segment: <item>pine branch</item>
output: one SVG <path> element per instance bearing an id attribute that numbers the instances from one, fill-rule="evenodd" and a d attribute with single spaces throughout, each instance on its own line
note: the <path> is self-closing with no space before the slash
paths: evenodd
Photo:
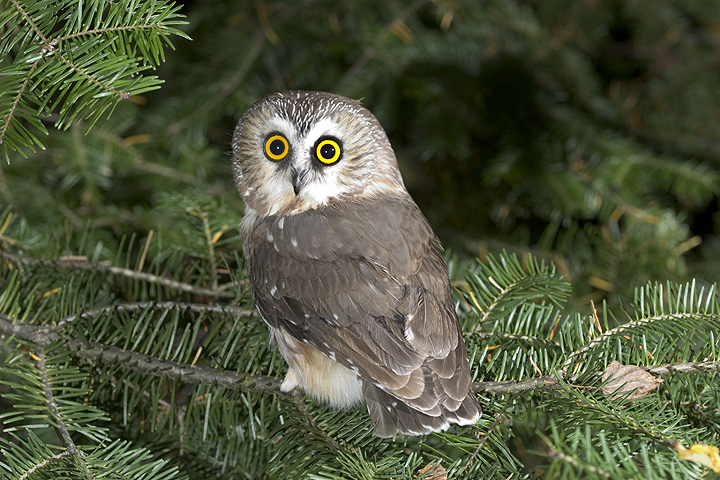
<path id="1" fill-rule="evenodd" d="M 158 377 L 180 380 L 188 384 L 214 385 L 232 390 L 241 390 L 250 392 L 277 393 L 282 382 L 281 378 L 258 375 L 240 374 L 230 371 L 158 359 L 152 356 L 125 350 L 109 345 L 77 339 L 72 339 L 64 342 L 68 349 L 75 349 L 74 356 L 91 362 L 118 363 L 131 370 L 148 373 Z M 13 336 L 43 347 L 61 339 L 57 336 L 57 330 L 81 316 L 94 316 L 111 311 L 135 311 L 150 308 L 178 308 L 197 312 L 210 311 L 247 315 L 252 312 L 238 308 L 169 302 L 138 302 L 130 304 L 123 304 L 108 306 L 65 318 L 54 328 L 14 321 L 5 315 L 0 314 L 0 336 Z M 488 393 L 498 395 L 515 394 L 533 390 L 554 390 L 562 387 L 558 382 L 566 377 L 551 375 L 546 375 L 520 381 L 482 382 L 473 382 L 471 389 L 477 393 Z M 686 362 L 646 367 L 640 367 L 655 375 L 687 374 L 720 371 L 720 360 L 706 362 Z M 603 372 L 597 372 L 591 377 L 600 378 Z M 568 381 L 572 382 L 578 377 L 567 377 Z"/>
<path id="2" fill-rule="evenodd" d="M 47 407 L 53 420 L 55 427 L 59 434 L 60 439 L 64 446 L 69 449 L 74 450 L 76 446 L 72 439 L 63 419 L 59 412 L 57 404 L 54 397 L 48 376 L 45 353 L 38 349 L 35 353 L 36 361 L 38 366 L 40 379 L 42 383 L 42 390 L 47 402 Z"/>
<path id="3" fill-rule="evenodd" d="M 5 54 L 17 49 L 13 59 L 0 69 L 4 91 L 16 93 L 10 104 L 0 102 L 0 144 L 4 146 L 6 156 L 12 151 L 20 152 L 24 157 L 23 149 L 42 145 L 34 132 L 47 133 L 40 117 L 56 112 L 56 127 L 66 128 L 79 119 L 88 119 L 90 128 L 107 109 L 130 96 L 158 88 L 161 82 L 155 77 L 141 75 L 145 70 L 160 63 L 164 56 L 164 45 L 172 46 L 167 38 L 172 35 L 188 38 L 184 33 L 170 26 L 179 23 L 178 7 L 160 0 L 131 5 L 126 1 L 87 5 L 84 13 L 92 12 L 84 21 L 97 28 L 86 28 L 75 20 L 83 15 L 83 5 L 73 5 L 69 2 L 29 2 L 18 0 L 7 0 L 10 4 L 2 13 L 4 28 L 0 40 Z M 13 83 L 18 74 L 23 76 L 22 84 Z M 71 20 L 61 22 L 53 21 L 53 17 Z M 140 50 L 140 55 L 136 58 L 134 50 Z M 31 98 L 36 107 L 29 106 Z"/>
<path id="4" fill-rule="evenodd" d="M 161 360 L 155 357 L 96 342 L 89 342 L 79 339 L 71 339 L 63 342 L 66 348 L 74 350 L 73 355 L 90 362 L 119 363 L 129 370 L 147 373 L 159 377 L 182 381 L 187 384 L 214 385 L 232 390 L 240 390 L 254 392 L 277 393 L 283 380 L 276 377 L 236 374 L 235 372 L 171 361 Z M 63 341 L 58 334 L 59 326 L 52 328 L 15 321 L 4 314 L 0 314 L 0 338 L 13 336 L 41 347 L 46 347 L 58 341 Z M 232 312 L 234 309 L 215 306 L 183 304 L 139 302 L 135 304 L 118 305 L 97 309 L 84 315 L 97 315 L 103 312 L 118 310 L 133 311 L 151 307 L 164 308 L 173 307 L 198 311 L 215 311 Z M 76 315 L 61 322 L 65 325 L 81 315 Z M 236 308 L 234 312 L 245 313 L 245 311 Z"/>
<path id="5" fill-rule="evenodd" d="M 251 317 L 256 316 L 256 312 L 233 306 L 213 305 L 168 301 L 155 302 L 153 301 L 145 301 L 141 302 L 134 302 L 115 304 L 102 307 L 72 315 L 65 317 L 58 322 L 55 328 L 60 329 L 80 318 L 92 318 L 108 312 L 129 312 L 140 311 L 148 309 L 154 309 L 159 310 L 170 309 L 191 311 L 196 313 L 211 312 L 227 313 L 239 317 Z"/>
<path id="6" fill-rule="evenodd" d="M 37 26 L 35 23 L 28 15 L 17 0 L 10 0 L 10 1 L 16 9 L 25 20 L 35 33 L 42 41 L 46 47 L 51 45 L 46 37 L 43 33 Z"/>
<path id="7" fill-rule="evenodd" d="M 163 302 L 156 302 L 147 301 L 116 304 L 101 307 L 62 318 L 57 324 L 51 327 L 46 325 L 36 325 L 17 321 L 0 313 L 0 331 L 6 335 L 13 335 L 42 347 L 46 347 L 52 343 L 59 340 L 60 331 L 68 325 L 80 318 L 92 318 L 108 312 L 127 312 L 140 311 L 148 309 L 175 309 L 191 311 L 198 313 L 213 312 L 228 313 L 238 317 L 242 316 L 247 317 L 255 315 L 254 311 L 250 311 L 239 307 L 188 303 L 167 301 Z"/>
<path id="8" fill-rule="evenodd" d="M 23 96 L 26 93 L 29 82 L 43 57 L 40 57 L 34 62 L 28 71 L 3 121 L 2 129 L 0 129 L 0 145 L 3 145 L 7 136 L 8 130 L 13 123 L 18 106 Z M 42 143 L 38 145 L 42 147 Z"/>
<path id="9" fill-rule="evenodd" d="M 208 251 L 208 259 L 212 286 L 211 291 L 217 291 L 218 287 L 218 268 L 216 260 L 214 247 L 215 241 L 208 218 L 208 212 L 196 212 L 192 211 L 190 214 L 198 217 L 202 220 L 203 232 L 205 237 L 205 241 Z"/>
<path id="10" fill-rule="evenodd" d="M 145 30 L 150 29 L 154 30 L 167 28 L 163 25 L 153 24 L 145 24 L 141 25 L 132 25 L 94 29 L 73 33 L 56 38 L 58 42 L 81 37 L 107 33 L 127 31 Z"/>
<path id="11" fill-rule="evenodd" d="M 561 385 L 561 390 L 567 393 L 573 403 L 579 407 L 580 411 L 587 410 L 591 410 L 600 414 L 605 421 L 609 420 L 615 425 L 620 426 L 631 431 L 632 433 L 641 435 L 668 448 L 674 448 L 675 444 L 675 440 L 666 436 L 668 432 L 659 425 L 653 422 L 647 422 L 643 423 L 630 413 L 624 411 L 597 399 L 583 394 L 569 385 Z M 717 362 L 719 367 L 720 362 Z"/>
<path id="12" fill-rule="evenodd" d="M 575 467 L 581 468 L 604 478 L 612 478 L 611 474 L 596 466 L 585 462 L 583 462 L 572 456 L 554 449 L 550 448 L 548 455 L 551 458 L 556 458 L 569 464 Z M 630 478 L 626 480 L 633 480 Z"/>
<path id="13" fill-rule="evenodd" d="M 717 318 L 717 314 L 711 313 L 700 313 L 684 314 L 676 313 L 663 315 L 659 315 L 630 321 L 612 329 L 602 333 L 580 348 L 569 354 L 567 359 L 559 371 L 566 372 L 580 355 L 589 351 L 600 345 L 603 345 L 607 340 L 630 330 L 652 324 L 659 321 L 684 319 L 690 316 L 697 318 L 701 321 L 712 321 Z"/>
<path id="14" fill-rule="evenodd" d="M 530 343 L 541 343 L 551 347 L 560 347 L 560 344 L 556 341 L 538 336 L 522 335 L 518 335 L 506 333 L 476 332 L 471 333 L 476 338 L 485 340 L 495 338 L 520 341 Z"/>
<path id="15" fill-rule="evenodd" d="M 566 370 L 560 370 L 557 375 L 545 375 L 526 379 L 521 381 L 477 382 L 472 382 L 472 389 L 477 393 L 485 392 L 498 395 L 509 394 L 515 394 L 533 390 L 554 390 L 559 388 L 558 380 L 566 380 L 572 383 L 579 377 L 575 376 L 568 376 Z M 720 371 L 720 361 L 706 361 L 704 362 L 682 362 L 680 363 L 638 367 L 650 373 L 657 375 L 688 374 Z M 602 376 L 603 372 L 596 372 L 589 377 L 598 379 Z"/>
<path id="16" fill-rule="evenodd" d="M 91 363 L 98 362 L 109 364 L 121 364 L 124 369 L 146 373 L 157 377 L 180 381 L 186 384 L 199 385 L 210 385 L 225 388 L 229 390 L 239 390 L 250 392 L 268 393 L 273 394 L 278 392 L 282 382 L 281 378 L 260 375 L 238 374 L 232 371 L 218 369 L 165 360 L 160 360 L 155 357 L 107 345 L 94 342 L 87 344 L 80 340 L 72 340 L 66 343 L 68 348 L 75 349 L 74 355 Z"/>
<path id="17" fill-rule="evenodd" d="M 476 449 L 468 459 L 460 472 L 461 474 L 471 466 L 474 460 L 478 455 L 485 445 L 493 432 L 501 423 L 505 414 L 502 411 L 496 414 L 493 422 L 486 432 Z"/>
<path id="18" fill-rule="evenodd" d="M 68 448 L 50 457 L 46 458 L 34 465 L 27 469 L 17 480 L 26 480 L 33 477 L 31 476 L 39 471 L 43 469 L 50 463 L 59 460 L 63 459 L 65 457 L 75 455 L 75 450 Z"/>
<path id="19" fill-rule="evenodd" d="M 226 291 L 229 285 L 217 286 L 211 289 L 200 287 L 152 274 L 99 263 L 90 263 L 77 258 L 63 259 L 40 259 L 21 253 L 12 253 L 5 250 L 0 250 L 0 257 L 8 259 L 19 266 L 26 265 L 33 265 L 46 267 L 74 269 L 88 271 L 95 271 L 112 274 L 131 279 L 157 284 L 172 289 L 192 294 L 220 298 L 235 298 L 236 294 Z"/>
<path id="20" fill-rule="evenodd" d="M 39 373 L 39 377 L 42 383 L 42 387 L 43 393 L 47 401 L 47 407 L 55 427 L 59 434 L 60 439 L 69 455 L 73 456 L 79 464 L 86 478 L 92 480 L 96 478 L 90 470 L 83 452 L 77 448 L 77 446 L 73 440 L 63 418 L 59 410 L 51 387 L 47 369 L 45 352 L 39 349 L 35 351 Z"/>
<path id="21" fill-rule="evenodd" d="M 305 422 L 309 429 L 318 435 L 329 445 L 335 450 L 340 451 L 341 447 L 337 440 L 330 435 L 327 431 L 320 426 L 305 404 L 304 401 L 298 393 L 298 391 L 294 391 L 291 395 L 293 400 L 299 411 L 303 416 Z"/>

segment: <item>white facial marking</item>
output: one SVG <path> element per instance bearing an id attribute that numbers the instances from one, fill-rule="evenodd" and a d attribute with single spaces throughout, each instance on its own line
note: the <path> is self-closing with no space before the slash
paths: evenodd
<path id="1" fill-rule="evenodd" d="M 321 177 L 314 177 L 312 182 L 308 182 L 298 196 L 304 201 L 306 206 L 311 208 L 324 205 L 331 199 L 339 196 L 343 193 L 343 189 L 337 179 L 338 175 L 338 171 L 336 168 L 334 172 L 327 172 Z M 291 213 L 297 213 L 305 209 L 296 209 Z M 334 166 L 330 166 L 325 169 L 329 170 Z"/>
<path id="2" fill-rule="evenodd" d="M 315 145 L 319 138 L 326 136 L 343 137 L 343 130 L 336 122 L 328 118 L 322 118 L 313 124 L 305 136 L 299 142 L 294 159 L 296 168 L 300 171 L 307 171 L 306 182 L 298 196 L 304 205 L 290 213 L 296 213 L 325 204 L 332 198 L 340 196 L 344 192 L 344 188 L 339 180 L 341 170 L 340 163 L 332 165 L 318 167 L 313 159 Z"/>

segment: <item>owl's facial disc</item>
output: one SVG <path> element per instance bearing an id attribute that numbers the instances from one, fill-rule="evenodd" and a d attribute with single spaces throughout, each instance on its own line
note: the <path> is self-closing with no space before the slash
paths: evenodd
<path id="1" fill-rule="evenodd" d="M 344 165 L 345 143 L 341 138 L 343 133 L 340 125 L 331 118 L 322 118 L 311 124 L 303 131 L 285 118 L 275 117 L 269 123 L 269 131 L 264 137 L 262 148 L 270 178 L 259 189 L 274 205 L 278 205 L 280 211 L 287 213 L 298 212 L 322 205 L 354 190 L 362 179 L 355 179 L 348 177 L 353 170 L 350 165 Z"/>
<path id="2" fill-rule="evenodd" d="M 385 134 L 374 116 L 357 102 L 335 95 L 319 92 L 288 91 L 271 95 L 251 106 L 240 120 L 233 139 L 233 165 L 236 184 L 248 207 L 261 215 L 294 214 L 346 199 L 404 191 L 396 160 Z"/>

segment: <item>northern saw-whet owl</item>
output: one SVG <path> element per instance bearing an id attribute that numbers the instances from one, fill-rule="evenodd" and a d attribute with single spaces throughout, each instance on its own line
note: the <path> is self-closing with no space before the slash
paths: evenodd
<path id="1" fill-rule="evenodd" d="M 297 387 L 338 409 L 348 407 L 365 400 L 377 436 L 390 437 L 398 433 L 420 435 L 446 429 L 450 423 L 474 424 L 482 412 L 470 385 L 470 370 L 466 348 L 454 308 L 447 267 L 440 242 L 405 187 L 388 137 L 375 117 L 357 101 L 324 92 L 286 91 L 270 95 L 250 106 L 239 121 L 232 140 L 234 180 L 246 206 L 241 228 L 246 261 L 254 300 L 289 368 L 280 390 L 288 393 Z"/>

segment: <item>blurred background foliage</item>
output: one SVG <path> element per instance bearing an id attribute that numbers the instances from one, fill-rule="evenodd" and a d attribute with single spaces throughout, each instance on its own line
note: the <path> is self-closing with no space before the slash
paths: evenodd
<path id="1" fill-rule="evenodd" d="M 717 279 L 720 233 L 717 217 L 720 158 L 720 58 L 718 54 L 720 5 L 713 1 L 501 1 L 444 0 L 340 2 L 319 0 L 246 2 L 211 0 L 180 3 L 189 23 L 183 29 L 193 41 L 178 38 L 157 71 L 163 88 L 122 100 L 109 118 L 103 114 L 87 135 L 86 119 L 39 138 L 46 147 L 24 159 L 12 151 L 0 174 L 0 199 L 35 227 L 64 236 L 68 231 L 85 233 L 104 242 L 95 259 L 113 257 L 123 236 L 134 234 L 141 238 L 173 221 L 162 206 L 167 194 L 198 198 L 211 195 L 240 216 L 243 207 L 235 192 L 229 166 L 229 141 L 236 121 L 248 105 L 268 93 L 284 89 L 326 90 L 362 100 L 386 128 L 397 154 L 408 187 L 446 245 L 465 255 L 484 257 L 489 250 L 529 251 L 555 261 L 571 283 L 579 306 L 629 290 L 649 280 Z M 59 118 L 52 115 L 43 120 L 48 127 Z"/>
<path id="2" fill-rule="evenodd" d="M 244 208 L 231 179 L 229 142 L 238 118 L 249 105 L 270 92 L 286 89 L 323 90 L 361 99 L 387 129 L 407 185 L 447 248 L 461 323 L 467 334 L 474 381 L 515 381 L 573 366 L 583 388 L 612 360 L 648 367 L 677 362 L 711 363 L 703 375 L 670 375 L 662 387 L 630 408 L 567 382 L 551 393 L 479 394 L 485 413 L 479 425 L 423 438 L 385 442 L 373 437 L 363 408 L 340 413 L 299 397 L 154 378 L 121 362 L 83 362 L 63 344 L 38 344 L 20 336 L 2 345 L 0 364 L 0 448 L 33 466 L 58 455 L 59 434 L 33 425 L 49 403 L 37 386 L 49 377 L 73 435 L 89 438 L 87 464 L 96 470 L 125 461 L 126 440 L 136 447 L 132 478 L 153 478 L 141 451 L 168 461 L 167 478 L 352 478 L 424 478 L 431 478 L 436 463 L 446 466 L 452 478 L 710 478 L 700 466 L 678 461 L 672 441 L 717 443 L 720 436 L 716 364 L 719 348 L 717 291 L 707 285 L 720 279 L 720 142 L 720 3 L 710 0 L 545 0 L 287 1 L 187 0 L 154 17 L 146 13 L 164 2 L 45 0 L 1 0 L 0 139 L 8 161 L 0 164 L 0 319 L 50 328 L 66 337 L 151 355 L 154 359 L 280 378 L 285 363 L 267 344 L 267 328 L 255 315 L 247 289 L 237 228 Z M 20 3 L 32 11 L 39 29 L 72 28 L 78 5 L 117 8 L 120 24 L 156 20 L 167 25 L 156 37 L 106 31 L 39 45 L 33 35 L 12 35 L 23 19 L 15 13 Z M 111 89 L 78 81 L 76 90 L 58 87 L 86 75 L 64 71 L 60 57 L 72 62 L 84 57 Z M 0 473 L 26 468 L 0 457 Z M 122 9 L 139 6 L 139 16 L 123 17 Z M 35 478 L 54 478 L 51 465 Z M 82 110 L 91 97 L 101 108 Z M 48 359 L 32 357 L 39 345 Z M 92 7 L 82 17 L 91 28 Z"/>

